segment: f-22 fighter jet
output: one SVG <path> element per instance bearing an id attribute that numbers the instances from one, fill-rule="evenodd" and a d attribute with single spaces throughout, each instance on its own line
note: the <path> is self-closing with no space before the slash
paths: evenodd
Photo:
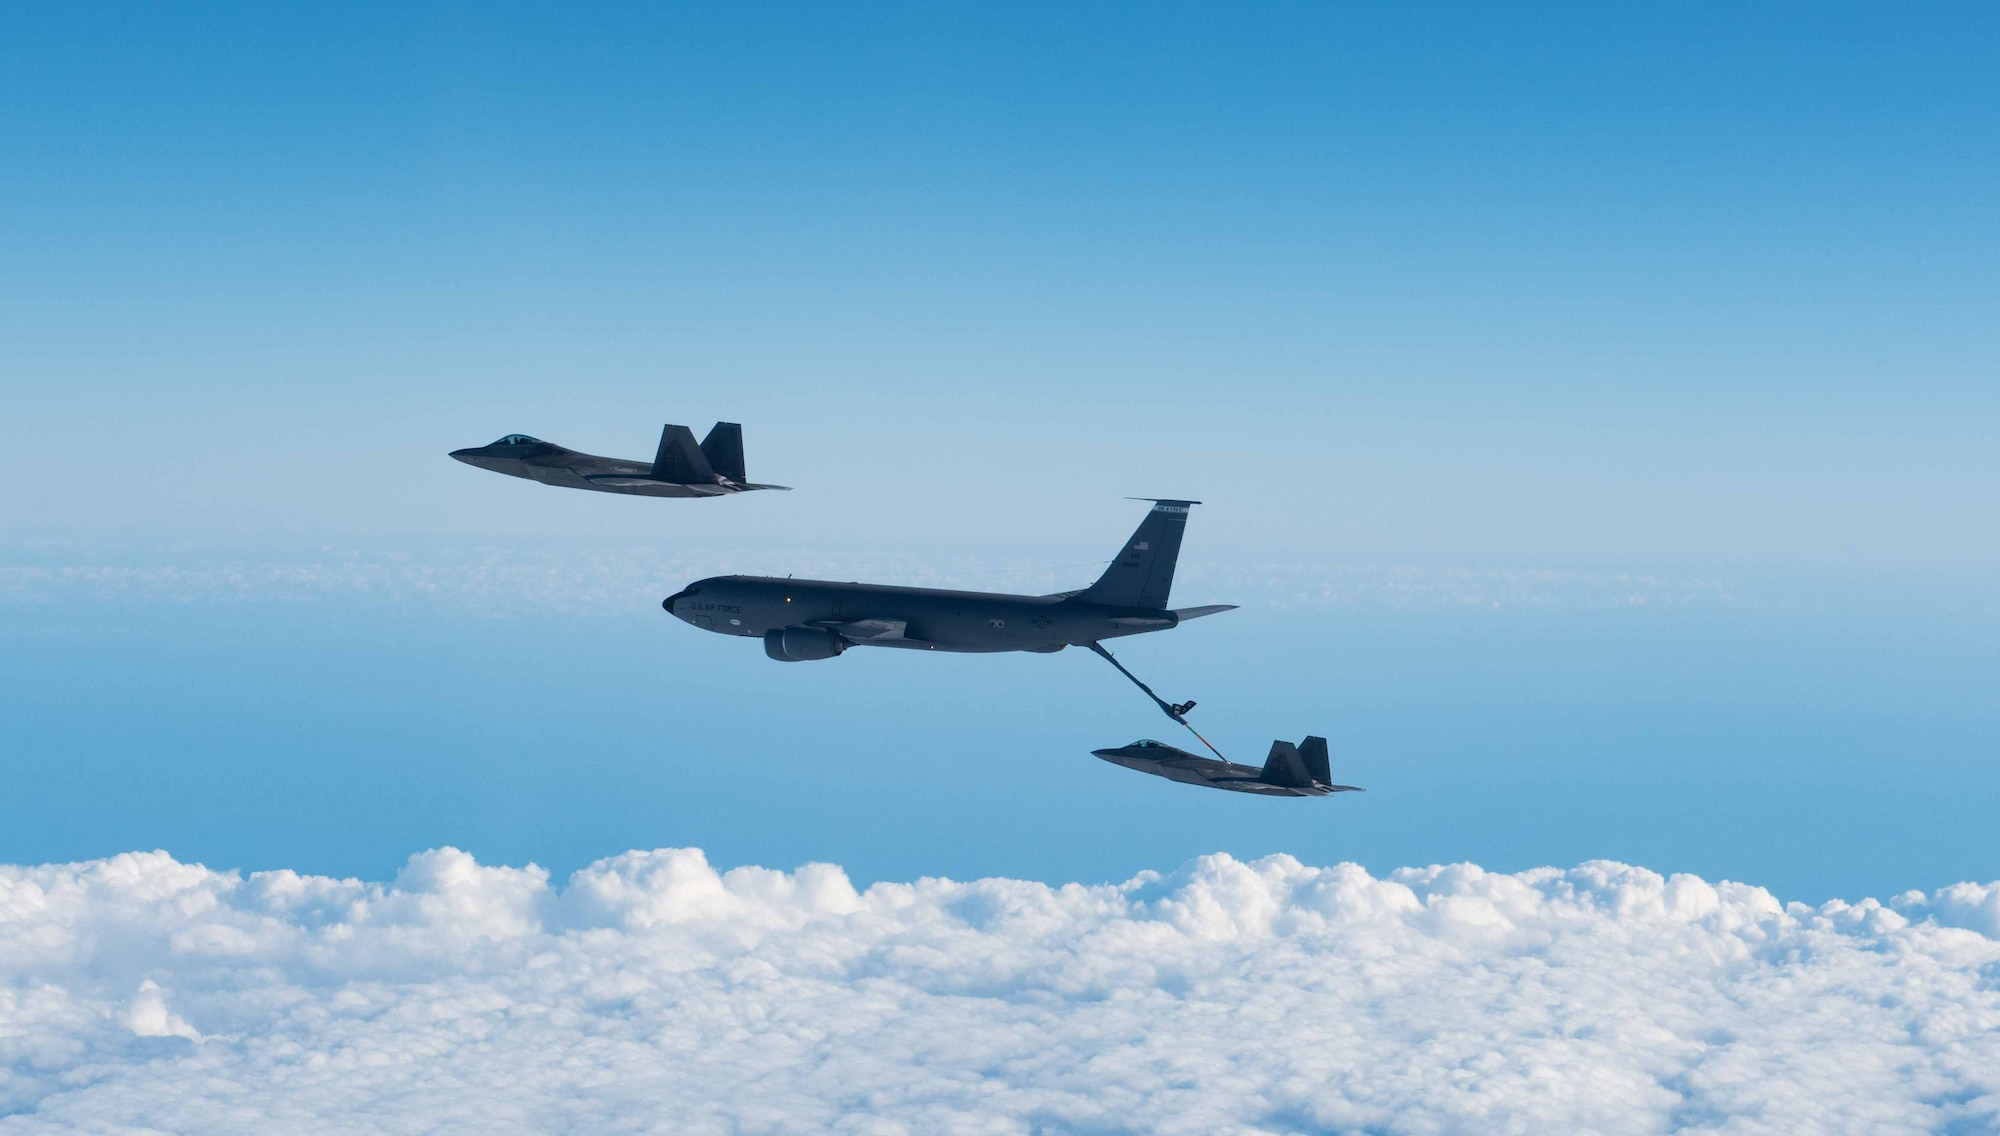
<path id="1" fill-rule="evenodd" d="M 523 434 L 508 434 L 490 445 L 452 451 L 450 456 L 469 465 L 553 486 L 658 497 L 709 497 L 763 489 L 785 490 L 790 487 L 747 482 L 740 424 L 719 421 L 698 445 L 687 426 L 666 424 L 652 464 L 585 454 Z"/>
<path id="2" fill-rule="evenodd" d="M 1285 741 L 1274 741 L 1266 764 L 1261 768 L 1202 757 L 1148 738 L 1123 747 L 1094 750 L 1094 756 L 1121 766 L 1187 784 L 1262 795 L 1287 796 L 1322 796 L 1340 792 L 1361 791 L 1359 787 L 1331 783 L 1327 744 L 1323 737 L 1309 736 L 1296 746 Z"/>

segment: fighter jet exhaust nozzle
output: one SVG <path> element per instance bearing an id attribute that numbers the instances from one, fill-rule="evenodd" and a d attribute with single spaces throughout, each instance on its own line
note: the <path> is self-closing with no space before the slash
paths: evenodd
<path id="1" fill-rule="evenodd" d="M 778 661 L 812 661 L 832 658 L 842 653 L 849 645 L 838 633 L 829 629 L 816 627 L 796 626 L 765 632 L 764 643 L 767 656 Z"/>

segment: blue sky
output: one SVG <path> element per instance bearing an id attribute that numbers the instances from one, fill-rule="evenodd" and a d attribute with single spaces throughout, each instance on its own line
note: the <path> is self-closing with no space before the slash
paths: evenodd
<path id="1" fill-rule="evenodd" d="M 493 858 L 574 864 L 634 845 L 704 843 L 719 860 L 837 858 L 861 874 L 942 871 L 1104 877 L 1223 846 L 1393 863 L 1470 857 L 1508 867 L 1606 854 L 1825 892 L 1993 877 L 1973 819 L 2000 797 L 1991 761 L 2000 407 L 1998 16 L 1983 6 L 1487 10 L 1464 7 L 914 7 L 161 9 L 27 5 L 0 18 L 0 381 L 13 432 L 0 502 L 12 719 L 36 744 L 13 762 L 46 796 L 17 806 L 5 859 L 98 854 L 152 841 L 221 862 L 370 871 L 449 838 Z M 731 558 L 794 555 L 1012 587 L 1022 562 L 1078 583 L 1134 521 L 1126 493 L 1198 496 L 1184 600 L 1243 600 L 1258 611 L 1148 644 L 1141 656 L 1245 749 L 1312 730 L 1347 739 L 1375 793 L 1292 816 L 1065 771 L 1075 753 L 1157 728 L 1080 659 L 955 660 L 929 673 L 878 660 L 802 677 L 666 625 L 640 604 Z M 688 505 L 555 493 L 460 468 L 442 453 L 520 429 L 598 453 L 647 454 L 661 422 L 744 421 L 753 474 L 799 491 Z M 558 588 L 613 555 L 663 566 L 631 613 L 563 614 L 517 579 L 480 611 L 428 601 L 408 572 L 370 593 L 300 601 L 342 556 L 456 572 L 488 553 L 548 566 Z M 1241 565 L 1375 572 L 1558 572 L 1549 603 L 1293 602 Z M 1635 618 L 1590 590 L 1593 571 L 1704 581 L 1727 594 Z M 676 762 L 781 771 L 781 787 L 702 781 L 709 805 L 672 804 Z M 193 581 L 171 596 L 72 583 L 104 564 L 174 566 Z M 1055 838 L 1100 791 L 1123 811 L 1095 845 Z M 282 767 L 295 752 L 324 764 L 324 779 L 261 781 L 223 771 Z M 491 720 L 547 743 L 492 770 Z M 307 566 L 246 601 L 219 582 L 276 564 Z M 898 773 L 887 824 L 861 787 L 879 763 Z M 987 700 L 1048 719 L 1027 729 L 966 718 Z M 597 830 L 610 793 L 659 807 Z M 564 672 L 545 702 L 508 684 L 547 667 Z M 1016 772 L 935 775 L 960 755 Z M 400 677 L 302 687 L 299 674 Z M 1372 835 L 1320 844 L 1319 823 Z M 583 743 L 555 740 L 587 705 Z"/>

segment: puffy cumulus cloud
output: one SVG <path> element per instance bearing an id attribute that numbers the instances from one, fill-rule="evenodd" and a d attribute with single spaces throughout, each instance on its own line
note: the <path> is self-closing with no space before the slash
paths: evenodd
<path id="1" fill-rule="evenodd" d="M 271 872 L 242 877 L 143 853 L 80 864 L 0 870 L 0 1133 L 987 1133 L 1973 1132 L 2000 1129 L 2000 884 L 1808 909 L 1754 888 L 1600 862 L 1507 875 L 1459 864 L 1372 876 L 1351 863 L 1315 869 L 1283 856 L 1246 863 L 1219 855 L 1113 887 L 931 879 L 856 889 L 837 867 L 716 872 L 696 850 L 633 852 L 595 864 L 555 887 L 542 870 L 489 867 L 449 848 L 420 854 L 389 884 Z"/>

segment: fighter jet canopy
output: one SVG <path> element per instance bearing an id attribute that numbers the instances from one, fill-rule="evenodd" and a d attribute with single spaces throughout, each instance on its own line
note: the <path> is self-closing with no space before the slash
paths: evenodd
<path id="1" fill-rule="evenodd" d="M 497 440 L 493 445 L 516 445 L 541 444 L 541 440 L 524 434 L 510 434 Z"/>

